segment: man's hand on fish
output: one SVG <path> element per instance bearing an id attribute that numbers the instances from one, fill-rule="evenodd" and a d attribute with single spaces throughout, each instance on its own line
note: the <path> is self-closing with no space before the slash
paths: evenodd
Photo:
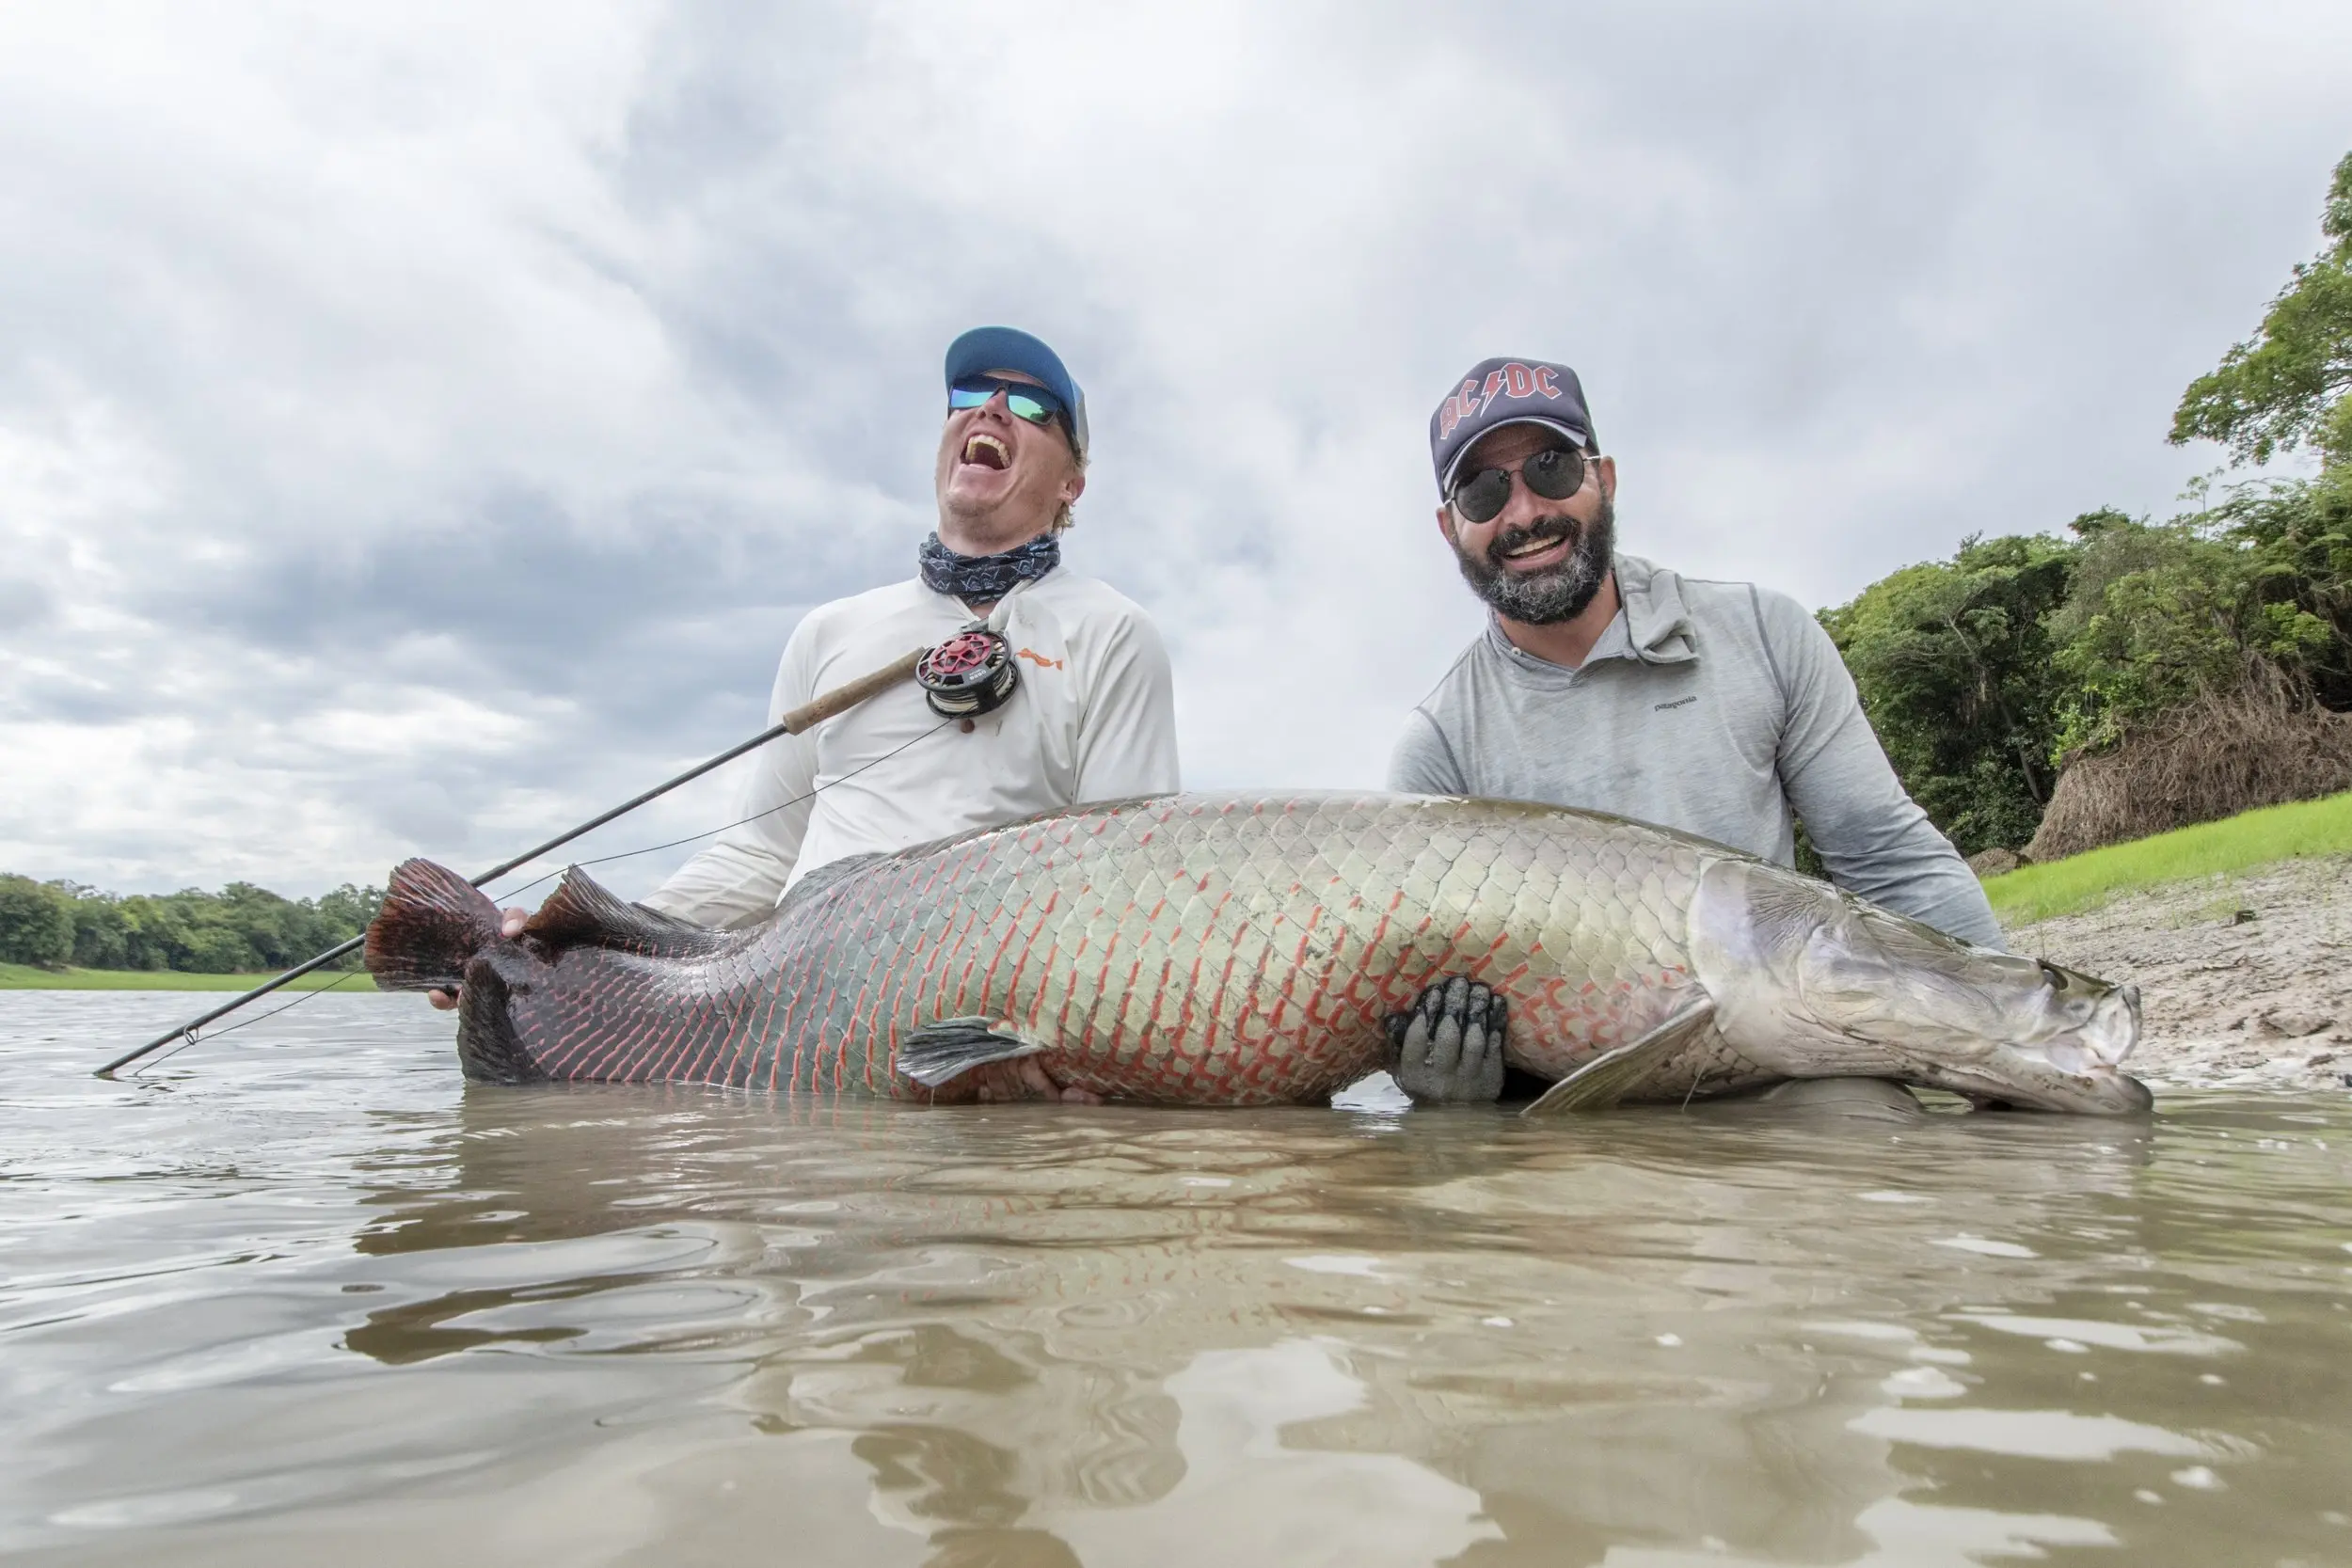
<path id="1" fill-rule="evenodd" d="M 1492 1103 L 1501 1097 L 1504 1081 L 1507 1006 L 1504 997 L 1462 975 L 1426 987 L 1411 1009 L 1386 1020 L 1390 1037 L 1388 1069 L 1415 1103 Z"/>
<path id="2" fill-rule="evenodd" d="M 510 907 L 501 911 L 501 935 L 505 940 L 512 941 L 519 937 L 530 917 L 531 911 L 517 907 Z M 448 1010 L 458 1007 L 461 998 L 461 988 L 454 988 L 449 990 L 432 990 L 427 992 L 427 998 L 431 1006 L 437 1009 Z"/>

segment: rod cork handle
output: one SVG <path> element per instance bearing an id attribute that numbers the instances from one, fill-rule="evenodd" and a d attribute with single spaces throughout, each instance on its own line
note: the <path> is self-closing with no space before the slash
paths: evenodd
<path id="1" fill-rule="evenodd" d="M 827 719 L 835 716 L 879 693 L 912 677 L 922 657 L 930 651 L 928 647 L 916 647 L 885 666 L 821 694 L 809 703 L 786 714 L 777 726 L 786 734 L 799 735 Z"/>

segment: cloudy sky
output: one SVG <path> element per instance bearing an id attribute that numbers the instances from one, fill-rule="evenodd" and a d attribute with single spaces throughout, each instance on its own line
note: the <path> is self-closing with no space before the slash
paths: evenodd
<path id="1" fill-rule="evenodd" d="M 1427 411 L 1470 361 L 1502 352 L 1575 363 L 1621 471 L 1621 543 L 1695 575 L 1755 578 L 1820 607 L 1977 531 L 2047 531 L 2099 504 L 2162 513 L 2216 455 L 2161 442 L 2181 387 L 2245 333 L 2316 235 L 2328 169 L 2352 144 L 2352 8 L 2340 4 L 1313 6 L 405 4 L 7 7 L 0 25 L 0 868 L 139 891 L 247 878 L 293 894 L 370 880 L 413 851 L 476 867 L 757 728 L 777 650 L 811 604 L 904 575 L 927 530 L 944 344 L 963 326 L 1001 320 L 1046 336 L 1089 389 L 1097 459 L 1068 558 L 1146 604 L 1172 645 L 1187 783 L 1208 787 L 1376 784 L 1395 726 L 1479 623 L 1433 530 Z M 724 774 L 602 834 L 581 853 L 628 847 L 723 821 L 735 790 Z M 614 885 L 641 892 L 684 850 L 610 867 Z"/>

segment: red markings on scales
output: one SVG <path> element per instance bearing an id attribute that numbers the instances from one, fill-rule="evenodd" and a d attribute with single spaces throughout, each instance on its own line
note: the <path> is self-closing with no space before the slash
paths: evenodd
<path id="1" fill-rule="evenodd" d="M 1451 435 L 1462 421 L 1484 414 L 1499 396 L 1517 400 L 1538 396 L 1554 401 L 1563 395 L 1553 368 L 1548 366 L 1531 367 L 1515 360 L 1493 371 L 1482 381 L 1467 378 L 1441 406 L 1439 417 L 1439 439 Z"/>

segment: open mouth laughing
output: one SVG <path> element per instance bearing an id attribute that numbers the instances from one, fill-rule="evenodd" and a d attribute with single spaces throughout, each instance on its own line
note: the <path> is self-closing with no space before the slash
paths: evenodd
<path id="1" fill-rule="evenodd" d="M 1565 559 L 1576 544 L 1579 530 L 1546 521 L 1527 531 L 1498 539 L 1490 548 L 1490 559 L 1498 565 L 1516 572 L 1537 570 L 1553 565 Z"/>
<path id="2" fill-rule="evenodd" d="M 996 436 L 982 433 L 976 433 L 967 437 L 959 461 L 967 466 L 977 466 L 998 471 L 1010 467 L 1011 454 L 1008 446 Z"/>

